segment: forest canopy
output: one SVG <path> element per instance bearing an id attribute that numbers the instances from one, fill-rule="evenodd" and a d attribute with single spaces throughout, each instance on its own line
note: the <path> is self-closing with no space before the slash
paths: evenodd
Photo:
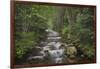
<path id="1" fill-rule="evenodd" d="M 51 29 L 59 33 L 61 37 L 61 42 L 64 43 L 69 44 L 73 43 L 75 45 L 73 46 L 79 47 L 83 50 L 85 55 L 86 55 L 89 60 L 93 60 L 93 57 L 95 57 L 94 43 L 94 25 L 93 21 L 94 15 L 94 8 L 86 7 L 80 8 L 82 7 L 76 7 L 58 6 L 43 5 L 25 4 L 16 4 L 15 7 L 15 34 L 14 32 L 15 40 L 15 44 L 16 56 L 15 54 L 16 63 L 21 63 L 20 60 L 24 59 L 23 61 L 23 63 L 25 59 L 25 55 L 31 51 L 34 48 L 38 46 L 39 46 L 41 41 L 45 41 L 47 36 L 46 28 L 47 29 Z"/>

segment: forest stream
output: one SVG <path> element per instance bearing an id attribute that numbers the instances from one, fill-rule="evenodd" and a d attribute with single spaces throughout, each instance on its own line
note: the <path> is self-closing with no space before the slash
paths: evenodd
<path id="1" fill-rule="evenodd" d="M 14 59 L 14 63 L 18 65 L 23 64 L 67 64 L 84 63 L 95 62 L 96 55 L 95 46 L 95 41 L 94 16 L 94 8 L 86 7 L 82 8 L 78 7 L 65 6 L 67 7 L 59 6 L 40 5 L 30 4 L 24 4 L 20 3 L 22 4 L 16 4 L 15 14 L 14 21 L 15 19 L 14 30 L 14 41 L 15 47 L 14 51 L 15 51 Z"/>
<path id="2" fill-rule="evenodd" d="M 82 50 L 75 47 L 76 46 L 70 43 L 68 44 L 62 42 L 61 40 L 62 38 L 59 33 L 53 30 L 49 29 L 47 29 L 46 32 L 48 33 L 47 36 L 46 40 L 41 42 L 40 41 L 40 46 L 36 46 L 36 47 L 32 49 L 31 53 L 29 54 L 28 55 L 27 59 L 26 59 L 28 63 L 33 64 L 58 64 L 67 63 L 65 64 L 73 63 L 77 63 L 82 61 L 83 63 L 83 59 L 85 63 L 85 59 L 86 59 L 84 54 Z"/>
<path id="3" fill-rule="evenodd" d="M 37 49 L 39 51 L 36 51 L 37 55 L 34 56 L 34 54 L 31 54 L 28 58 L 28 60 L 32 62 L 32 59 L 34 61 L 35 60 L 36 61 L 37 59 L 37 63 L 39 60 L 39 62 L 44 61 L 41 63 L 45 62 L 50 63 L 63 63 L 65 58 L 64 51 L 65 50 L 64 47 L 61 46 L 62 43 L 60 41 L 61 37 L 58 35 L 60 34 L 55 31 L 49 29 L 45 30 L 48 32 L 47 39 L 45 42 L 41 42 L 41 46 L 38 46 Z"/>

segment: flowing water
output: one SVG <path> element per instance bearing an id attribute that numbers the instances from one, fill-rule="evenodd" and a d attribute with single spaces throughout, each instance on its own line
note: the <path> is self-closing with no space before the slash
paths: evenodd
<path id="1" fill-rule="evenodd" d="M 48 29 L 45 31 L 48 32 L 47 38 L 48 39 L 44 42 L 39 43 L 42 45 L 36 48 L 42 49 L 38 51 L 40 53 L 38 55 L 32 56 L 32 55 L 27 59 L 29 60 L 36 59 L 40 59 L 45 61 L 46 58 L 50 58 L 47 60 L 51 60 L 47 62 L 52 63 L 63 63 L 64 61 L 64 55 L 65 57 L 64 53 L 64 49 L 62 45 L 61 47 L 62 43 L 60 41 L 61 37 L 58 35 L 60 34 L 52 30 Z"/>

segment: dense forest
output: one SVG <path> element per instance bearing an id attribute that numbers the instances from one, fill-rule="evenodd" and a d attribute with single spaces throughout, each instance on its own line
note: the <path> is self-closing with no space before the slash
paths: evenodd
<path id="1" fill-rule="evenodd" d="M 43 5 L 25 4 L 16 4 L 15 7 L 15 34 L 14 32 L 15 40 L 15 60 L 16 64 L 36 64 L 43 63 L 41 64 L 54 63 L 67 63 L 65 64 L 74 63 L 79 63 L 90 62 L 94 62 L 95 55 L 94 38 L 94 25 L 93 21 L 94 13 L 94 8 L 84 7 L 76 7 L 58 6 Z M 58 39 L 58 35 L 59 36 L 60 48 L 63 47 L 64 49 L 63 55 L 62 56 L 64 57 L 63 62 L 61 60 L 63 59 L 59 59 L 59 61 L 53 62 L 50 62 L 49 59 L 51 60 L 50 57 L 50 53 L 52 53 L 54 51 L 56 55 L 58 55 L 60 55 L 56 53 L 56 51 L 59 52 L 63 50 L 61 49 L 56 48 L 57 49 L 51 48 L 53 49 L 43 51 L 45 52 L 45 56 L 44 55 L 42 60 L 38 55 L 37 57 L 38 51 L 39 50 L 46 46 L 44 44 L 47 43 L 46 45 L 49 43 L 50 44 L 49 38 L 47 38 L 52 36 L 48 36 L 48 30 L 50 34 L 50 30 L 54 33 L 59 34 L 52 38 L 52 40 L 54 44 L 55 42 L 54 47 L 58 46 L 57 45 L 55 41 L 59 40 Z M 52 45 L 50 46 L 54 45 L 51 43 Z M 47 56 L 48 54 L 48 57 L 45 57 Z M 58 56 L 56 56 L 57 59 Z M 29 57 L 31 56 L 32 58 Z M 57 40 L 54 40 L 55 39 Z M 58 45 L 59 47 L 59 44 Z"/>

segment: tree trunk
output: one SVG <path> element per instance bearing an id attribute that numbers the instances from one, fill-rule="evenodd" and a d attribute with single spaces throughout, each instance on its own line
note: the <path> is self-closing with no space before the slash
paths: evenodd
<path id="1" fill-rule="evenodd" d="M 53 16 L 55 16 L 54 19 L 54 27 L 55 25 L 54 29 L 60 32 L 64 24 L 64 20 L 65 10 L 67 10 L 63 7 L 57 7 L 57 13 Z"/>

